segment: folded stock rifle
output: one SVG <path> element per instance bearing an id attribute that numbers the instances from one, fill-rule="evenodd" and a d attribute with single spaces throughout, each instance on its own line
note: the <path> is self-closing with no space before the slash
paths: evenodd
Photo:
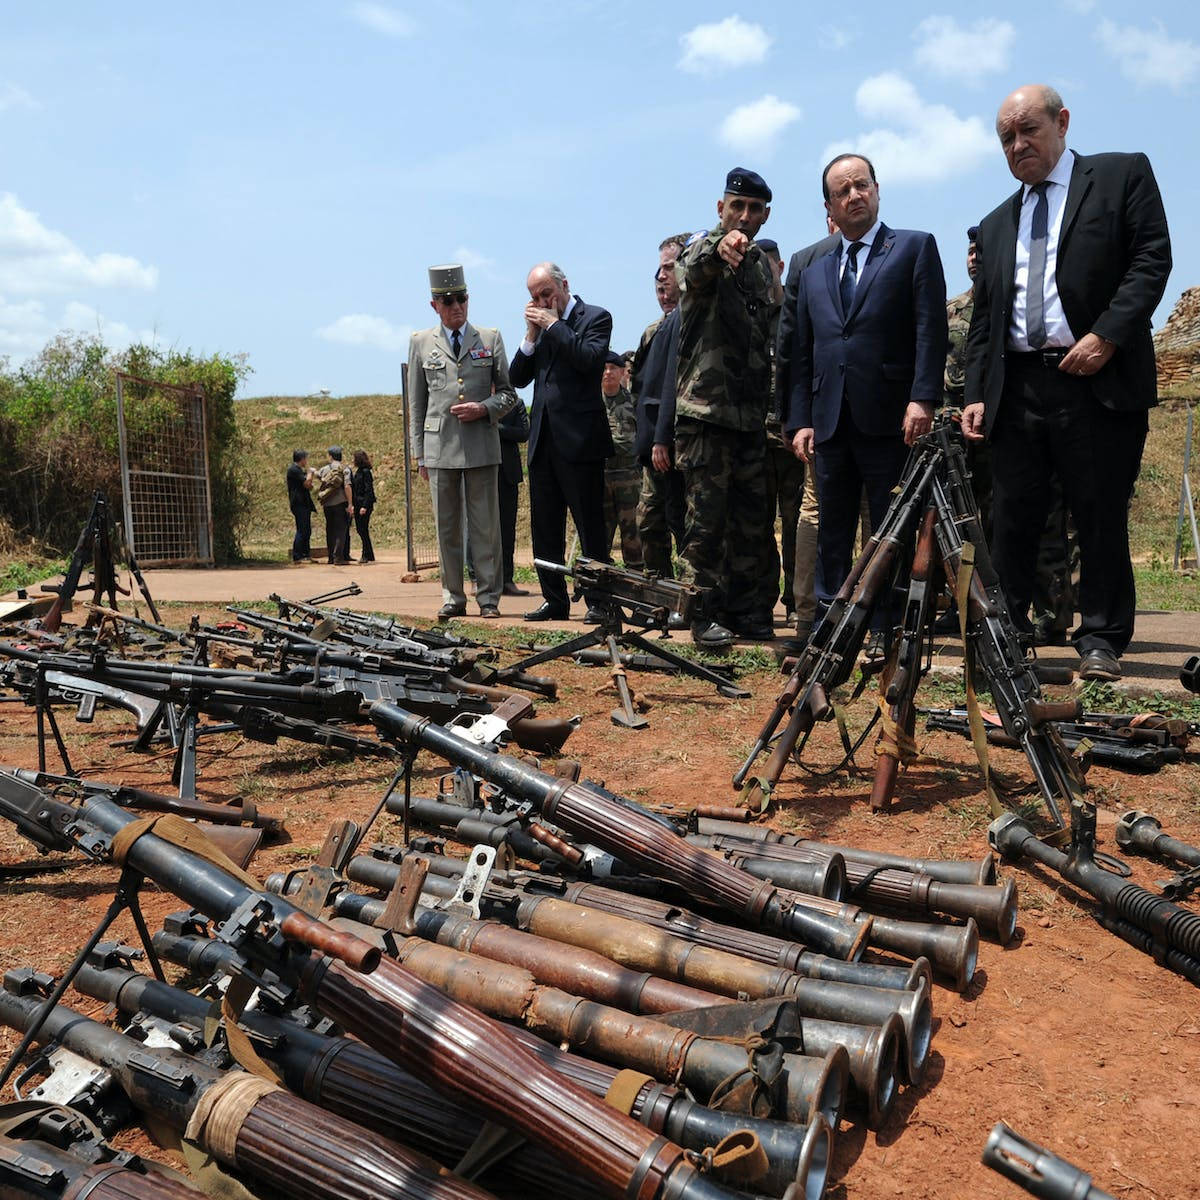
<path id="1" fill-rule="evenodd" d="M 914 546 L 898 639 L 883 684 L 884 733 L 878 748 L 871 806 L 880 811 L 889 807 L 900 762 L 914 756 L 915 692 L 928 662 L 936 610 L 933 580 L 939 566 L 957 598 L 964 637 L 969 704 L 974 707 L 974 679 L 978 673 L 987 683 L 1004 731 L 1026 754 L 1038 789 L 1056 825 L 1063 826 L 1063 812 L 1083 789 L 1082 771 L 1066 750 L 1052 722 L 1077 718 L 1082 710 L 1077 702 L 1044 702 L 1033 662 L 1027 661 L 990 561 L 960 437 L 945 417 L 914 445 L 887 512 L 805 646 L 745 762 L 732 778 L 747 807 L 766 810 L 790 757 L 798 757 L 815 722 L 833 716 L 832 692 L 849 679 L 873 619 L 887 618 L 894 583 L 905 575 L 905 554 Z M 985 744 L 981 723 L 974 741 L 989 792 Z M 751 775 L 756 760 L 769 749 L 770 755 L 762 774 Z"/>

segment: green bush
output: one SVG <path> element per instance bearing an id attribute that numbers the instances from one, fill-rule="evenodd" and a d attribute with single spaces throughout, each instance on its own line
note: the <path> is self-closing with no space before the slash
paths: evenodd
<path id="1" fill-rule="evenodd" d="M 116 412 L 116 372 L 165 384 L 201 387 L 206 396 L 207 436 L 215 557 L 219 564 L 240 558 L 238 530 L 248 511 L 246 483 L 239 473 L 241 443 L 234 414 L 234 393 L 250 370 L 243 355 L 199 357 L 190 352 L 139 345 L 120 352 L 109 351 L 97 336 L 59 334 L 34 358 L 15 370 L 0 360 L 0 452 L 7 467 L 0 474 L 0 509 L 18 534 L 28 535 L 61 552 L 71 553 L 96 489 L 107 494 L 114 514 L 119 517 L 121 489 Z M 172 410 L 165 398 L 160 405 L 152 392 L 149 403 L 138 406 L 134 417 L 143 431 Z"/>

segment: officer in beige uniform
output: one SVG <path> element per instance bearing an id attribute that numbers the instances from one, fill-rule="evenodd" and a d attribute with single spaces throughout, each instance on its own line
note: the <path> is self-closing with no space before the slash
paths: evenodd
<path id="1" fill-rule="evenodd" d="M 473 327 L 467 320 L 468 297 L 462 265 L 430 267 L 431 306 L 440 318 L 437 326 L 412 334 L 407 362 L 411 444 L 421 475 L 430 482 L 438 539 L 443 602 L 438 619 L 466 615 L 463 532 L 465 519 L 471 546 L 480 616 L 499 617 L 498 601 L 504 584 L 496 470 L 502 458 L 497 423 L 519 400 L 509 381 L 506 352 L 499 330 Z"/>

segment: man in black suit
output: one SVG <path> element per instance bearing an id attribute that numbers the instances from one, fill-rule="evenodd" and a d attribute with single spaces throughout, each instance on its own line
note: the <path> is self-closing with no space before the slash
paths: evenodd
<path id="1" fill-rule="evenodd" d="M 1078 531 L 1080 553 L 1079 626 L 1073 634 L 1084 679 L 1119 679 L 1119 659 L 1132 637 L 1137 600 L 1128 544 L 1128 509 L 1148 428 L 1148 410 L 1158 402 L 1150 317 L 1164 291 L 1172 261 L 1165 213 L 1151 166 L 1144 153 L 1082 156 L 1065 150 L 1069 113 L 1057 92 L 1042 84 L 1014 91 L 1001 105 L 995 125 L 1011 171 L 1023 187 L 980 222 L 978 239 L 980 265 L 967 347 L 964 430 L 970 439 L 991 438 L 993 483 L 993 556 L 1014 622 L 1027 635 L 1039 535 L 1045 524 L 1050 479 L 1059 478 Z"/>
<path id="2" fill-rule="evenodd" d="M 862 155 L 844 154 L 829 162 L 821 178 L 827 211 L 841 232 L 836 248 L 801 271 L 797 287 L 789 371 L 790 401 L 784 424 L 796 454 L 815 467 L 820 504 L 816 593 L 822 613 L 840 588 L 849 571 L 861 491 L 865 487 L 873 525 L 878 528 L 907 457 L 907 447 L 931 428 L 933 409 L 940 403 L 948 338 L 944 276 L 934 237 L 926 232 L 891 229 L 879 220 L 879 189 L 873 165 Z"/>
<path id="3" fill-rule="evenodd" d="M 583 556 L 609 562 L 604 540 L 604 464 L 614 449 L 601 393 L 601 379 L 612 328 L 611 314 L 572 295 L 566 275 L 556 264 L 545 262 L 533 267 L 526 281 L 531 299 L 524 312 L 527 333 L 510 366 L 510 380 L 515 388 L 534 382 L 528 457 L 532 541 L 535 558 L 562 563 L 566 553 L 566 516 L 569 509 L 579 535 Z M 525 615 L 526 620 L 540 621 L 569 618 L 569 602 L 565 579 L 557 573 L 538 570 L 543 604 Z"/>

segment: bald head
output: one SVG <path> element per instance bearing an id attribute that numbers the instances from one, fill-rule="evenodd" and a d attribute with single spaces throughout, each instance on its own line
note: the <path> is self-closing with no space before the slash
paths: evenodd
<path id="1" fill-rule="evenodd" d="M 533 266 L 527 278 L 527 286 L 532 302 L 561 316 L 570 300 L 570 292 L 569 283 L 562 269 L 552 262 L 547 261 Z"/>
<path id="2" fill-rule="evenodd" d="M 1045 84 L 1025 85 L 1011 93 L 1001 104 L 996 120 L 996 129 L 1012 174 L 1025 185 L 1033 185 L 1045 180 L 1058 162 L 1065 148 L 1070 115 L 1057 91 Z"/>

